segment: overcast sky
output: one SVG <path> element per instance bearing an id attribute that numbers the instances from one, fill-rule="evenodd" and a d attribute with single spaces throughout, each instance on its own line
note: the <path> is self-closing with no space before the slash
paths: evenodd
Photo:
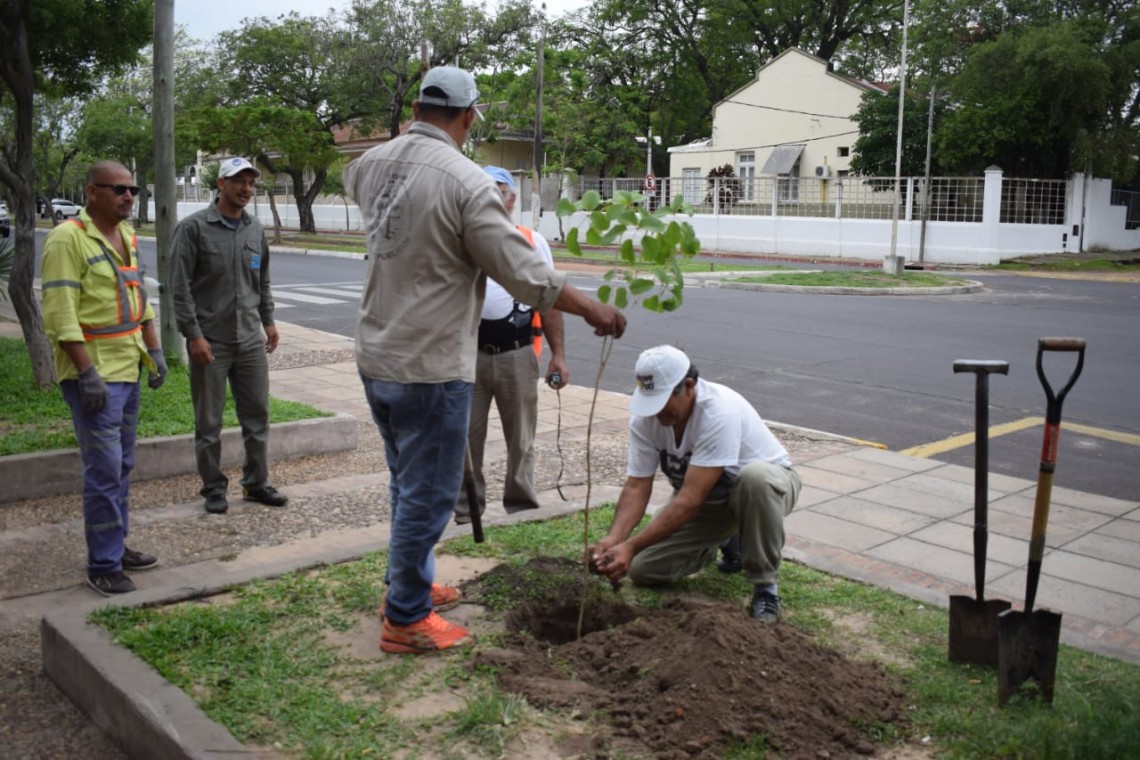
<path id="1" fill-rule="evenodd" d="M 273 18 L 295 11 L 304 16 L 325 15 L 329 9 L 343 10 L 352 0 L 235 0 L 175 0 L 175 23 L 184 25 L 191 36 L 206 41 L 222 31 L 240 27 L 243 19 L 249 17 L 266 17 Z M 547 10 L 551 17 L 557 17 L 568 11 L 589 5 L 590 0 L 546 0 Z M 531 0 L 536 6 L 543 0 Z"/>

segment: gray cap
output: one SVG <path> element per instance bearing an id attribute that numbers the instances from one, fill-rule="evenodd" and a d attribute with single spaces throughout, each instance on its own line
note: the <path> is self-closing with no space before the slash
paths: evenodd
<path id="1" fill-rule="evenodd" d="M 443 66 L 430 69 L 422 80 L 419 96 L 419 102 L 424 104 L 457 108 L 469 108 L 476 104 L 479 94 L 474 78 L 468 71 L 459 68 Z M 433 92 L 429 93 L 427 91 L 434 88 Z"/>

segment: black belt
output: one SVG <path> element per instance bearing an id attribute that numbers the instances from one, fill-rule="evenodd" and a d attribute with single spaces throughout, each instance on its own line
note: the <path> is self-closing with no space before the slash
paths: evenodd
<path id="1" fill-rule="evenodd" d="M 500 354 L 510 352 L 520 348 L 529 347 L 531 342 L 513 341 L 507 344 L 496 344 L 488 343 L 479 345 L 479 350 L 488 354 Z"/>

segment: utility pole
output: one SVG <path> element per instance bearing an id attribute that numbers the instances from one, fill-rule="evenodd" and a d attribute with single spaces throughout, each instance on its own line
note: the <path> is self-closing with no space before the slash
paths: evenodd
<path id="1" fill-rule="evenodd" d="M 546 21 L 545 16 L 546 4 L 542 3 L 541 11 L 539 37 L 536 58 L 536 102 L 533 153 L 533 165 L 531 207 L 532 215 L 531 228 L 535 230 L 539 229 L 541 222 L 542 206 L 541 191 L 541 178 L 544 159 L 544 138 L 542 118 L 543 102 L 544 62 L 545 35 Z"/>
<path id="2" fill-rule="evenodd" d="M 920 232 L 920 239 L 918 261 L 924 263 L 925 237 L 931 202 L 930 175 L 931 171 L 932 135 L 933 116 L 936 93 L 936 85 L 932 83 L 929 96 L 928 125 L 926 147 L 926 153 L 924 175 L 924 196 L 923 209 Z"/>
<path id="3" fill-rule="evenodd" d="M 890 251 L 889 255 L 884 262 L 884 270 L 893 273 L 900 273 L 902 269 L 902 263 L 897 256 L 898 221 L 901 191 L 901 164 L 903 144 L 904 109 L 907 66 L 907 47 L 909 16 L 909 0 L 904 0 L 903 36 L 900 75 L 896 155 L 894 190 Z"/>
<path id="4" fill-rule="evenodd" d="M 160 317 L 160 338 L 165 353 L 181 355 L 179 336 L 176 323 L 172 295 L 169 286 L 174 230 L 178 220 L 174 171 L 174 111 L 173 107 L 174 35 L 174 0 L 155 0 L 154 13 L 153 91 L 152 95 L 155 180 L 155 215 L 158 274 L 160 285 L 159 307 Z"/>

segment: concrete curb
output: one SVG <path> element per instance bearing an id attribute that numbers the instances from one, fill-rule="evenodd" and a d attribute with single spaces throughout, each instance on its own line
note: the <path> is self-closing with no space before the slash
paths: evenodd
<path id="1" fill-rule="evenodd" d="M 42 659 L 44 670 L 51 681 L 130 757 L 172 760 L 214 760 L 251 756 L 251 751 L 239 742 L 225 727 L 211 720 L 184 692 L 164 679 L 148 664 L 114 642 L 106 630 L 87 621 L 91 612 L 113 606 L 145 608 L 157 607 L 214 595 L 256 579 L 271 579 L 290 572 L 356 560 L 387 545 L 388 524 L 384 523 L 365 530 L 356 529 L 299 541 L 283 547 L 250 548 L 251 558 L 240 558 L 224 567 L 212 561 L 166 570 L 173 584 L 128 595 L 129 599 L 95 601 L 47 613 L 41 620 Z M 485 520 L 488 526 L 549 519 L 582 510 L 584 497 L 564 502 L 548 498 L 541 510 Z M 597 488 L 592 500 L 595 504 L 617 499 L 618 487 Z M 470 527 L 450 524 L 442 540 L 468 534 Z M 576 487 L 584 496 L 585 487 Z"/>
<path id="2" fill-rule="evenodd" d="M 722 282 L 711 280 L 701 284 L 706 287 L 758 291 L 809 293 L 833 295 L 884 296 L 919 295 L 956 295 L 980 292 L 985 289 L 981 282 L 971 281 L 969 285 L 921 288 L 915 287 L 883 288 L 869 288 L 818 286 L 805 286 L 755 283 Z"/>
<path id="3" fill-rule="evenodd" d="M 0 457 L 0 483 L 4 484 L 0 497 L 0 503 L 82 490 L 82 462 L 78 448 Z M 355 449 L 357 445 L 357 419 L 351 415 L 337 414 L 331 417 L 317 418 L 272 424 L 269 439 L 269 456 L 272 461 Z M 197 469 L 192 434 L 138 440 L 136 452 L 136 465 L 131 480 L 139 481 L 195 473 Z M 222 466 L 229 467 L 242 464 L 244 452 L 239 428 L 227 428 L 222 431 Z"/>

